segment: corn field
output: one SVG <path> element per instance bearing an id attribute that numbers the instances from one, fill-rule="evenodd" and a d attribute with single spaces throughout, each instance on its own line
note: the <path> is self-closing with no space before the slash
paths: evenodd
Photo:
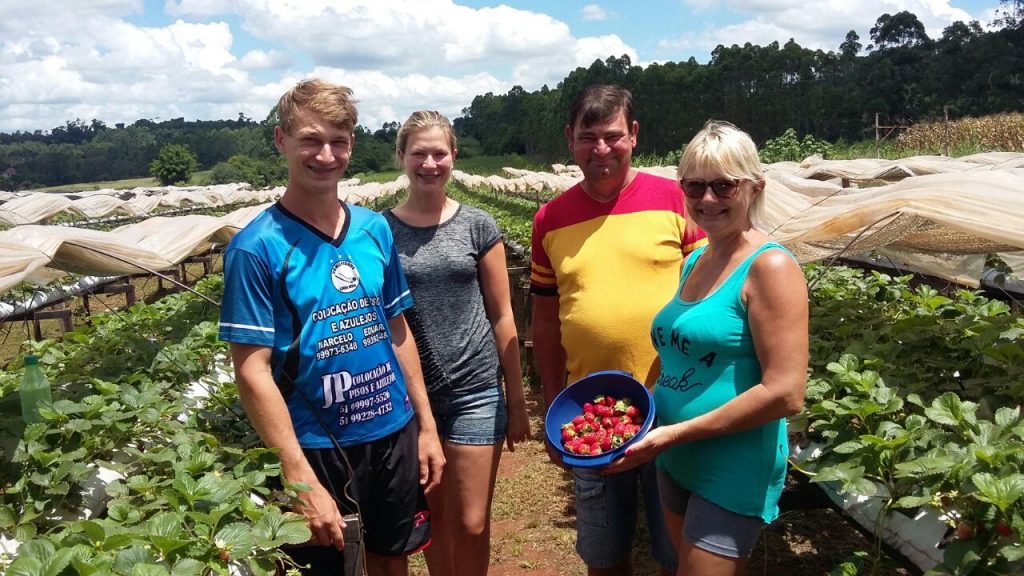
<path id="1" fill-rule="evenodd" d="M 1024 113 L 1005 113 L 976 118 L 966 118 L 954 121 L 916 124 L 901 132 L 896 141 L 896 149 L 903 151 L 927 151 L 942 152 L 946 150 L 960 151 L 967 150 L 982 152 L 994 150 L 1024 152 Z"/>

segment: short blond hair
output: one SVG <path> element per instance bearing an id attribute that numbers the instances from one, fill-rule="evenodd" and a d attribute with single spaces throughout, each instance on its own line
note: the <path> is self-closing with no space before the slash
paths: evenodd
<path id="1" fill-rule="evenodd" d="M 352 90 L 345 86 L 330 83 L 320 79 L 308 79 L 300 82 L 281 96 L 277 105 L 278 124 L 286 134 L 290 134 L 299 110 L 306 110 L 323 116 L 335 127 L 352 131 L 358 122 L 358 117 Z"/>
<path id="2" fill-rule="evenodd" d="M 696 173 L 718 172 L 727 178 L 753 180 L 763 188 L 754 198 L 748 214 L 752 223 L 758 223 L 763 216 L 765 199 L 763 169 L 756 146 L 748 134 L 729 122 L 718 120 L 708 120 L 704 126 L 690 141 L 683 152 L 677 171 L 677 180 L 683 180 Z"/>
<path id="3" fill-rule="evenodd" d="M 456 137 L 452 126 L 448 118 L 438 111 L 421 110 L 412 113 L 398 131 L 396 139 L 396 153 L 404 153 L 410 136 L 415 133 L 432 128 L 439 128 L 444 135 L 452 152 L 456 151 Z"/>

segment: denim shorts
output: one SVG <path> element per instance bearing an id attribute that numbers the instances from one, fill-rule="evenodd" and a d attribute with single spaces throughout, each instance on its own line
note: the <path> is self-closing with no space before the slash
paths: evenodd
<path id="1" fill-rule="evenodd" d="M 430 403 L 440 439 L 454 444 L 471 445 L 488 445 L 501 444 L 506 437 L 507 417 L 506 404 L 502 387 L 495 385 L 486 388 L 464 392 L 453 392 L 444 388 L 430 392 Z"/>
<path id="2" fill-rule="evenodd" d="M 658 469 L 658 484 L 663 507 L 684 517 L 683 537 L 697 548 L 730 558 L 750 558 L 765 522 L 760 518 L 742 515 L 723 508 L 677 485 L 665 471 Z"/>
<path id="3" fill-rule="evenodd" d="M 629 559 L 633 549 L 633 542 L 639 507 L 642 499 L 651 541 L 651 554 L 659 565 L 672 573 L 676 572 L 677 556 L 666 529 L 657 491 L 656 471 L 653 462 L 631 470 L 603 477 L 598 470 L 574 468 L 577 522 L 577 553 L 588 567 L 600 569 L 611 568 Z"/>

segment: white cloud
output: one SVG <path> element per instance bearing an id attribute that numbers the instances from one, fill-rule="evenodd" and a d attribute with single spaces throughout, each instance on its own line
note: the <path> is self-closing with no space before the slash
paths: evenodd
<path id="1" fill-rule="evenodd" d="M 227 15 L 233 12 L 235 4 L 232 0 L 165 0 L 164 11 L 171 16 L 180 17 L 206 17 Z"/>
<path id="2" fill-rule="evenodd" d="M 252 50 L 244 54 L 239 61 L 239 67 L 244 70 L 276 70 L 286 68 L 294 63 L 294 59 L 287 54 L 277 50 L 271 50 L 267 51 L 259 50 Z"/>
<path id="3" fill-rule="evenodd" d="M 643 65 L 636 48 L 616 33 L 575 36 L 568 23 L 546 14 L 498 4 L 476 9 L 447 0 L 159 0 L 0 0 L 0 131 L 49 129 L 76 117 L 95 117 L 111 125 L 143 118 L 233 118 L 239 112 L 261 120 L 283 92 L 301 78 L 318 75 L 352 86 L 360 100 L 361 124 L 373 128 L 386 121 L 401 120 L 415 109 L 431 106 L 455 117 L 480 93 L 506 93 L 515 84 L 531 92 L 545 84 L 553 88 L 577 67 L 588 67 L 596 60 L 627 55 L 635 65 Z M 648 61 L 682 60 L 693 54 L 708 54 L 716 45 L 785 43 L 791 37 L 806 48 L 836 50 L 848 30 L 856 29 L 865 45 L 877 15 L 906 9 L 916 13 L 934 38 L 951 22 L 970 17 L 944 0 L 821 0 L 813 5 L 797 0 L 675 0 L 691 19 L 695 10 L 727 9 L 741 16 L 739 22 L 716 27 L 720 12 L 711 12 L 694 32 L 660 42 L 661 52 L 644 55 Z M 594 0 L 573 15 L 595 29 L 613 17 Z M 646 26 L 640 17 L 631 26 Z M 655 44 L 650 33 L 642 41 Z"/>
<path id="4" fill-rule="evenodd" d="M 581 14 L 584 20 L 593 21 L 599 21 L 606 20 L 608 15 L 605 9 L 596 4 L 588 4 L 582 8 Z"/>
<path id="5" fill-rule="evenodd" d="M 985 16 L 981 14 L 973 16 L 963 10 L 951 7 L 948 0 L 864 0 L 855 3 L 844 0 L 824 0 L 811 4 L 798 0 L 730 0 L 729 7 L 739 13 L 750 14 L 751 18 L 737 23 L 705 28 L 703 32 L 686 34 L 661 40 L 658 46 L 663 50 L 678 53 L 709 53 L 718 45 L 729 46 L 749 43 L 763 46 L 777 41 L 782 46 L 792 38 L 802 47 L 814 50 L 836 51 L 848 31 L 855 30 L 866 47 L 870 42 L 870 30 L 881 15 L 887 13 L 893 14 L 905 10 L 915 14 L 925 27 L 930 38 L 939 38 L 944 28 L 956 21 L 968 21 Z M 705 0 L 683 0 L 688 4 L 706 5 Z"/>
<path id="6" fill-rule="evenodd" d="M 332 0 L 251 0 L 239 8 L 244 28 L 252 35 L 279 43 L 290 51 L 307 54 L 316 65 L 342 67 L 349 69 L 380 69 L 384 67 L 404 73 L 450 66 L 462 71 L 485 62 L 490 66 L 507 66 L 524 58 L 541 58 L 554 50 L 563 50 L 572 37 L 567 25 L 546 15 L 502 6 L 477 9 L 456 5 L 450 0 L 423 0 L 416 3 L 391 0 L 355 0 L 342 5 Z"/>
<path id="7" fill-rule="evenodd" d="M 207 118 L 207 111 L 231 101 L 244 105 L 250 81 L 232 53 L 233 35 L 224 22 L 195 23 L 179 20 L 162 27 L 145 27 L 130 23 L 121 17 L 137 15 L 138 2 L 83 2 L 73 8 L 44 6 L 54 12 L 31 14 L 22 9 L 20 20 L 5 18 L 0 28 L 6 40 L 0 44 L 0 77 L 6 80 L 0 93 L 0 131 L 49 129 L 75 117 L 100 119 L 111 125 L 143 118 L 187 116 Z"/>
<path id="8" fill-rule="evenodd" d="M 377 71 L 357 71 L 326 67 L 319 67 L 314 69 L 310 75 L 348 86 L 353 90 L 359 112 L 359 124 L 374 128 L 390 121 L 403 121 L 411 112 L 425 107 L 438 110 L 451 118 L 461 115 L 461 111 L 470 103 L 475 96 L 489 92 L 502 93 L 510 89 L 506 82 L 485 73 L 475 74 L 456 78 L 442 75 L 432 76 L 416 73 L 400 76 L 387 75 Z M 279 86 L 274 98 L 278 97 L 301 78 L 294 78 Z"/>
<path id="9" fill-rule="evenodd" d="M 683 0 L 683 4 L 695 12 L 698 13 L 706 12 L 717 9 L 721 4 L 720 0 Z"/>

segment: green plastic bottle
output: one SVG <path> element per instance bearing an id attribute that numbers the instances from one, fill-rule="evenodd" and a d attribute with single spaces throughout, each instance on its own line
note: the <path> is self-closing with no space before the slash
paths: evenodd
<path id="1" fill-rule="evenodd" d="M 27 424 L 44 421 L 39 412 L 39 404 L 52 404 L 52 396 L 50 384 L 38 363 L 38 357 L 34 355 L 25 355 L 25 370 L 22 382 L 19 390 L 23 421 Z"/>

